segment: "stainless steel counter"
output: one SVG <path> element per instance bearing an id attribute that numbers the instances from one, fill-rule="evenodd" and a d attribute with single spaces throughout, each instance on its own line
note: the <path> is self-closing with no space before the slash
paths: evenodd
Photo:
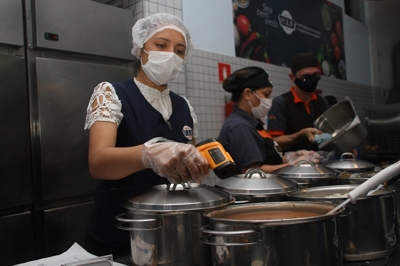
<path id="1" fill-rule="evenodd" d="M 385 258 L 373 260 L 363 261 L 345 262 L 344 261 L 343 266 L 399 266 L 400 264 L 400 249 L 397 253 L 391 256 Z M 130 260 L 129 256 L 118 259 L 115 260 L 115 261 L 125 265 L 132 266 L 133 265 Z"/>

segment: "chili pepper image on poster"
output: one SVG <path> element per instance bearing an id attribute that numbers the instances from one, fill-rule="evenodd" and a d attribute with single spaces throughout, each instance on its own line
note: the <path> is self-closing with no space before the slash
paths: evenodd
<path id="1" fill-rule="evenodd" d="M 327 0 L 282 0 L 278 1 L 268 0 L 232 0 L 235 52 L 237 57 L 286 67 L 290 67 L 291 59 L 294 54 L 304 52 L 313 52 L 318 59 L 322 75 L 335 77 L 341 79 L 346 79 L 346 63 L 343 28 L 343 9 Z"/>

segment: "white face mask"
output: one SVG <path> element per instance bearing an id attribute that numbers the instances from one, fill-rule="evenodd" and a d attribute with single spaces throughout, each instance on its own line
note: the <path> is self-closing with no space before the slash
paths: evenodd
<path id="1" fill-rule="evenodd" d="M 272 99 L 266 98 L 261 98 L 256 94 L 253 91 L 253 93 L 256 97 L 260 99 L 260 105 L 256 107 L 253 107 L 250 101 L 248 101 L 251 107 L 252 107 L 251 110 L 255 118 L 258 119 L 265 117 L 268 113 L 272 105 Z"/>
<path id="2" fill-rule="evenodd" d="M 172 52 L 150 51 L 148 52 L 143 49 L 148 55 L 148 59 L 147 63 L 143 65 L 142 60 L 141 62 L 143 71 L 149 79 L 153 82 L 158 85 L 164 85 L 175 79 L 179 75 L 179 71 L 183 68 L 183 59 L 179 57 L 179 56 Z"/>

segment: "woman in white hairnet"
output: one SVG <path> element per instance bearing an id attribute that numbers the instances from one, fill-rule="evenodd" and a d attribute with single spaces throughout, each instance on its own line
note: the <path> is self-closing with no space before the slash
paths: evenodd
<path id="1" fill-rule="evenodd" d="M 170 182 L 177 183 L 192 181 L 199 182 L 207 177 L 209 170 L 207 162 L 193 145 L 197 136 L 197 120 L 192 107 L 186 99 L 170 91 L 168 83 L 177 77 L 193 47 L 188 30 L 180 19 L 172 15 L 164 13 L 158 13 L 137 21 L 132 29 L 133 45 L 132 54 L 140 60 L 140 68 L 137 76 L 124 81 L 115 83 L 103 82 L 96 86 L 87 109 L 85 129 L 89 129 L 89 167 L 92 178 L 100 180 L 95 194 L 95 209 L 89 226 L 84 248 L 95 255 L 113 254 L 114 258 L 129 254 L 130 241 L 128 232 L 116 228 L 116 215 L 125 212 L 123 205 L 128 199 L 143 192 L 156 185 Z"/>

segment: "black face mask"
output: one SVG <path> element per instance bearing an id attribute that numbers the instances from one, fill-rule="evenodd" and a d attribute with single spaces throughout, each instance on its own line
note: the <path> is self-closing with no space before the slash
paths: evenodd
<path id="1" fill-rule="evenodd" d="M 318 77 L 311 75 L 306 75 L 305 77 L 301 78 L 296 78 L 294 82 L 302 91 L 306 92 L 311 93 L 315 91 L 319 80 L 320 80 L 320 77 Z"/>

